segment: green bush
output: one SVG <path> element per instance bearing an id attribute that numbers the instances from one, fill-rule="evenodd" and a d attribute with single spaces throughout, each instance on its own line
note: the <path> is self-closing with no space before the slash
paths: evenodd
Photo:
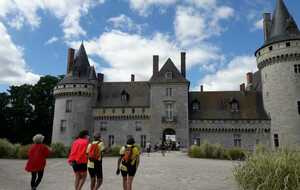
<path id="1" fill-rule="evenodd" d="M 55 143 L 51 144 L 51 149 L 52 151 L 50 157 L 55 158 L 63 158 L 67 157 L 69 151 L 68 149 L 70 148 L 65 147 L 64 144 L 60 143 Z"/>
<path id="2" fill-rule="evenodd" d="M 14 145 L 7 140 L 5 139 L 0 139 L 0 158 L 12 158 L 14 157 L 16 152 L 15 149 Z"/>
<path id="3" fill-rule="evenodd" d="M 243 149 L 239 148 L 232 148 L 227 150 L 226 151 L 226 158 L 232 160 L 244 160 L 246 157 L 246 153 Z"/>
<path id="4" fill-rule="evenodd" d="M 109 155 L 114 156 L 119 156 L 120 154 L 120 150 L 122 146 L 118 145 L 114 145 L 111 149 L 111 154 Z"/>
<path id="5" fill-rule="evenodd" d="M 193 144 L 190 148 L 188 153 L 190 157 L 195 158 L 202 158 L 202 152 L 200 146 L 194 145 Z"/>
<path id="6" fill-rule="evenodd" d="M 275 152 L 262 152 L 256 153 L 248 157 L 245 162 L 238 166 L 234 170 L 234 176 L 240 187 L 245 190 L 251 190 L 255 189 L 264 190 L 293 190 L 300 189 L 300 177 L 299 179 L 300 171 L 300 153 L 295 151 L 282 150 Z"/>
<path id="7" fill-rule="evenodd" d="M 31 145 L 22 145 L 20 146 L 19 146 L 17 154 L 17 158 L 22 159 L 27 159 L 28 157 L 28 152 Z"/>
<path id="8" fill-rule="evenodd" d="M 225 159 L 226 157 L 226 152 L 225 148 L 221 145 L 219 144 L 215 144 L 214 146 L 213 144 L 212 157 L 212 158 L 221 159 Z"/>

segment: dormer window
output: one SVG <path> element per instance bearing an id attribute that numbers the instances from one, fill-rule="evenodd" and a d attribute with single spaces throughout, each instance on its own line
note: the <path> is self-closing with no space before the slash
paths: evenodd
<path id="1" fill-rule="evenodd" d="M 230 103 L 231 108 L 231 112 L 239 112 L 239 108 L 240 109 L 239 103 L 236 99 L 232 99 Z"/>
<path id="2" fill-rule="evenodd" d="M 196 100 L 192 102 L 192 111 L 195 112 L 200 111 L 200 102 L 199 102 Z"/>
<path id="3" fill-rule="evenodd" d="M 165 77 L 167 80 L 171 80 L 172 78 L 172 72 L 167 72 L 165 73 Z"/>
<path id="4" fill-rule="evenodd" d="M 129 100 L 129 95 L 124 89 L 121 94 L 121 102 L 123 103 L 127 103 Z"/>

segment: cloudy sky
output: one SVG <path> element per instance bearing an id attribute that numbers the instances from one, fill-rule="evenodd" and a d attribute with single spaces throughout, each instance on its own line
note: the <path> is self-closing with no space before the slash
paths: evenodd
<path id="1" fill-rule="evenodd" d="M 254 52 L 263 43 L 262 24 L 261 16 L 263 12 L 273 12 L 276 0 L 120 0 L 0 0 L 0 91 L 5 91 L 9 85 L 18 85 L 26 83 L 34 84 L 42 75 L 56 75 L 65 74 L 66 68 L 66 55 L 68 47 L 79 48 L 80 42 L 84 42 L 91 64 L 95 65 L 97 72 L 105 73 L 105 81 L 126 81 L 130 79 L 130 74 L 135 74 L 137 80 L 148 80 L 152 71 L 152 55 L 156 54 L 160 55 L 160 67 L 170 56 L 176 65 L 180 65 L 180 51 L 187 51 L 187 75 L 190 81 L 192 90 L 198 90 L 201 83 L 206 90 L 237 90 L 245 78 L 245 72 L 256 71 Z M 290 0 L 284 0 L 298 24 L 300 22 L 300 1 Z"/>

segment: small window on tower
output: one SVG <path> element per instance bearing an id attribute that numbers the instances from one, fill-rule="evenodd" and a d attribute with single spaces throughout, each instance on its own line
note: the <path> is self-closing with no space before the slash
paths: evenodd
<path id="1" fill-rule="evenodd" d="M 72 100 L 66 100 L 66 112 L 72 112 Z"/>
<path id="2" fill-rule="evenodd" d="M 66 131 L 66 120 L 61 120 L 60 127 L 60 132 L 62 133 Z"/>
<path id="3" fill-rule="evenodd" d="M 274 134 L 274 144 L 275 148 L 278 148 L 279 146 L 279 138 L 278 134 Z"/>
<path id="4" fill-rule="evenodd" d="M 296 74 L 300 74 L 300 64 L 295 64 L 294 67 L 294 71 Z"/>
<path id="5" fill-rule="evenodd" d="M 286 45 L 286 47 L 290 47 L 291 46 L 290 42 L 287 42 Z"/>
<path id="6" fill-rule="evenodd" d="M 298 113 L 300 116 L 300 101 L 297 102 L 298 106 Z"/>
<path id="7" fill-rule="evenodd" d="M 269 51 L 272 51 L 273 50 L 273 46 L 269 46 Z"/>

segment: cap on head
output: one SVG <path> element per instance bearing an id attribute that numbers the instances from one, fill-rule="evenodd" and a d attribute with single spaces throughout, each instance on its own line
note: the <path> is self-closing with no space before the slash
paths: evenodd
<path id="1" fill-rule="evenodd" d="M 101 133 L 99 132 L 95 132 L 93 136 L 94 136 L 94 139 L 100 139 L 101 137 Z"/>
<path id="2" fill-rule="evenodd" d="M 86 138 L 84 137 L 89 135 L 89 134 L 88 130 L 84 130 L 80 132 L 78 136 L 80 138 Z"/>
<path id="3" fill-rule="evenodd" d="M 32 138 L 34 139 L 32 139 L 35 144 L 42 144 L 44 140 L 44 136 L 41 134 L 37 134 Z"/>
<path id="4" fill-rule="evenodd" d="M 133 137 L 129 137 L 127 141 L 127 144 L 130 145 L 134 145 L 135 143 L 135 141 Z"/>

